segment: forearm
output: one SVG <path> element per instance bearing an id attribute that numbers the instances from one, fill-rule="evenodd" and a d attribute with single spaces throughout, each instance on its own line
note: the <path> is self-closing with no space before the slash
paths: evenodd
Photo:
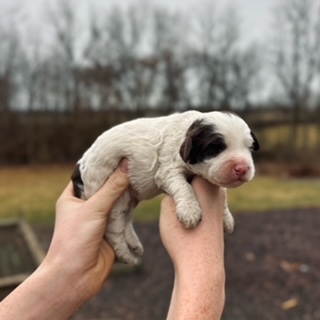
<path id="1" fill-rule="evenodd" d="M 70 276 L 61 272 L 58 268 L 42 265 L 4 300 L 0 304 L 0 319 L 21 320 L 19 319 L 29 320 L 33 319 L 60 320 L 68 319 L 80 306 L 84 302 L 73 282 Z"/>
<path id="2" fill-rule="evenodd" d="M 173 291 L 167 320 L 217 320 L 221 318 L 225 300 L 225 274 L 224 269 L 219 268 L 219 270 L 212 268 L 210 270 L 206 270 L 206 268 L 199 269 L 192 271 L 192 267 L 189 271 L 182 274 L 176 273 Z"/>
<path id="3" fill-rule="evenodd" d="M 196 228 L 192 229 L 185 229 L 176 218 L 176 205 L 171 197 L 164 197 L 161 204 L 160 227 L 161 239 L 171 258 L 175 269 L 175 278 L 173 291 L 169 310 L 167 320 L 217 320 L 221 318 L 222 313 L 225 301 L 225 283 L 224 250 L 223 212 L 225 201 L 225 191 L 222 189 L 210 184 L 200 177 L 195 177 L 192 184 L 194 190 L 200 205 L 202 213 L 202 220 Z"/>
<path id="4" fill-rule="evenodd" d="M 225 280 L 224 257 L 224 245 L 223 236 L 222 219 L 216 219 L 214 223 L 202 221 L 198 227 L 193 230 L 186 231 L 186 238 L 182 240 L 184 246 L 179 249 L 179 253 L 175 255 L 176 259 L 173 261 L 175 269 L 175 279 L 174 286 L 170 308 L 167 320 L 213 320 L 220 319 L 223 309 L 225 301 Z"/>

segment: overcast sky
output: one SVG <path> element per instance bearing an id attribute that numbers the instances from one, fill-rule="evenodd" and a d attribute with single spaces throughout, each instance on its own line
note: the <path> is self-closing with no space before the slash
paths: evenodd
<path id="1" fill-rule="evenodd" d="M 231 6 L 235 7 L 239 14 L 242 20 L 242 37 L 247 43 L 256 40 L 261 44 L 267 41 L 272 25 L 272 21 L 273 9 L 280 0 L 0 0 L 0 26 L 3 21 L 7 21 L 12 16 L 15 16 L 14 24 L 27 35 L 27 39 L 39 38 L 44 45 L 50 38 L 48 35 L 50 29 L 48 29 L 48 8 L 55 8 L 58 1 L 67 1 L 72 3 L 79 14 L 84 17 L 88 17 L 90 12 L 90 8 L 93 8 L 101 14 L 116 5 L 125 7 L 132 3 L 143 2 L 154 4 L 158 6 L 163 6 L 175 11 L 187 12 L 193 12 L 193 10 L 201 10 L 201 6 L 205 8 L 211 2 L 218 11 Z M 259 96 L 267 96 L 273 83 L 270 82 L 269 86 L 265 86 L 264 91 L 259 93 Z M 27 24 L 28 28 L 24 28 L 24 24 Z M 10 12 L 15 13 L 11 16 Z"/>
<path id="2" fill-rule="evenodd" d="M 211 0 L 218 10 L 231 4 L 235 6 L 239 12 L 243 20 L 243 29 L 249 39 L 255 38 L 260 40 L 267 36 L 268 30 L 271 24 L 271 14 L 273 6 L 279 1 L 275 0 Z M 0 15 L 5 12 L 19 10 L 22 18 L 21 20 L 31 22 L 36 24 L 41 23 L 45 23 L 45 17 L 43 16 L 44 8 L 49 5 L 55 2 L 57 0 L 0 0 Z M 67 1 L 71 1 L 76 4 L 77 9 L 81 9 L 84 13 L 91 6 L 98 7 L 100 11 L 116 5 L 126 6 L 131 3 L 139 1 L 140 0 L 64 0 Z M 202 6 L 211 1 L 209 0 L 163 0 L 159 1 L 153 0 L 145 0 L 146 2 L 150 2 L 176 10 L 183 11 L 193 10 Z"/>

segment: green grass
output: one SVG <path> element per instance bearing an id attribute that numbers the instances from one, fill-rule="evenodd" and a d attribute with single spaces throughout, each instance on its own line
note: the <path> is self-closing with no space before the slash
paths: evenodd
<path id="1" fill-rule="evenodd" d="M 270 210 L 286 209 L 320 207 L 320 179 L 315 180 L 299 179 L 282 179 L 259 176 L 252 181 L 236 189 L 228 190 L 230 208 L 234 212 L 256 212 Z"/>
<path id="2" fill-rule="evenodd" d="M 60 194 L 67 184 L 69 180 L 72 170 L 71 166 L 54 166 L 50 167 L 42 167 L 38 168 L 34 167 L 0 168 L 0 218 L 12 218 L 23 216 L 29 221 L 36 223 L 52 224 L 54 221 L 55 203 Z M 258 176 L 251 182 L 244 185 L 239 188 L 228 191 L 229 199 L 229 204 L 232 212 L 255 212 L 271 210 L 297 208 L 320 207 L 320 180 L 289 180 Z M 138 207 L 136 211 L 135 219 L 139 221 L 154 221 L 158 219 L 161 197 L 159 196 L 152 200 L 141 203 Z"/>
<path id="3" fill-rule="evenodd" d="M 232 189 L 228 190 L 228 200 L 231 211 L 241 213 L 255 213 L 264 211 L 284 209 L 294 209 L 301 208 L 320 207 L 320 180 L 307 180 L 279 179 L 268 177 L 258 176 L 252 181 L 236 189 Z M 146 220 L 153 220 L 157 219 L 161 200 L 161 196 L 152 200 L 141 203 L 136 213 L 136 219 L 141 221 Z"/>

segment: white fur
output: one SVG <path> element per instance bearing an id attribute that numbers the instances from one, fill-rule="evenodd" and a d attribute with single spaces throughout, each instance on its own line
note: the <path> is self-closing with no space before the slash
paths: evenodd
<path id="1" fill-rule="evenodd" d="M 252 179 L 254 175 L 254 166 L 250 149 L 253 142 L 249 127 L 242 119 L 235 115 L 228 113 L 216 112 L 202 113 L 195 111 L 189 111 L 184 113 L 155 118 L 143 118 L 124 123 L 114 127 L 102 134 L 85 153 L 78 163 L 84 185 L 84 191 L 83 198 L 89 198 L 99 189 L 115 169 L 122 158 L 126 157 L 129 161 L 129 174 L 131 186 L 135 191 L 136 199 L 132 200 L 129 190 L 117 201 L 112 210 L 106 232 L 106 237 L 114 249 L 119 260 L 131 264 L 137 262 L 137 257 L 143 253 L 143 248 L 132 226 L 132 216 L 136 201 L 139 201 L 152 198 L 162 192 L 172 195 L 176 204 L 177 218 L 188 228 L 195 227 L 201 220 L 201 209 L 191 186 L 186 180 L 186 174 L 192 174 L 201 175 L 212 183 L 225 188 L 230 187 L 236 187 L 243 183 Z M 191 124 L 198 119 L 204 119 L 205 123 L 214 125 L 218 132 L 222 134 L 228 146 L 222 153 L 201 163 L 193 165 L 184 162 L 179 153 L 180 148 L 186 137 L 186 133 Z M 231 232 L 235 224 L 226 204 L 224 224 L 227 231 Z M 234 171 L 234 166 L 239 164 L 247 166 L 248 170 L 240 179 Z"/>

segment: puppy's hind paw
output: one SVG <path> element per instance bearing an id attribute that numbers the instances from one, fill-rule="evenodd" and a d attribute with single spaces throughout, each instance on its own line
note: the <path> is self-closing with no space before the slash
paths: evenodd
<path id="1" fill-rule="evenodd" d="M 121 243 L 123 244 L 114 247 L 114 250 L 116 254 L 116 261 L 124 263 L 130 265 L 135 265 L 139 262 L 139 258 L 132 252 L 131 251 L 126 243 Z"/>
<path id="2" fill-rule="evenodd" d="M 142 256 L 144 252 L 144 249 L 142 245 L 138 245 L 133 247 L 134 246 L 129 245 L 131 246 L 129 246 L 131 251 L 136 255 L 138 256 Z"/>
<path id="3" fill-rule="evenodd" d="M 127 225 L 125 231 L 125 238 L 127 245 L 132 253 L 137 256 L 142 256 L 144 252 L 143 246 L 142 245 L 140 241 L 133 228 L 132 223 L 131 223 Z"/>
<path id="4" fill-rule="evenodd" d="M 131 254 L 125 255 L 121 254 L 123 255 L 117 255 L 116 257 L 116 261 L 124 263 L 128 265 L 137 265 L 139 262 L 139 258 Z"/>
<path id="5" fill-rule="evenodd" d="M 125 234 L 121 234 L 107 233 L 106 238 L 108 242 L 112 247 L 116 255 L 116 261 L 122 262 L 129 265 L 136 265 L 139 261 L 138 257 L 131 251 L 128 245 L 125 240 L 124 235 Z"/>

